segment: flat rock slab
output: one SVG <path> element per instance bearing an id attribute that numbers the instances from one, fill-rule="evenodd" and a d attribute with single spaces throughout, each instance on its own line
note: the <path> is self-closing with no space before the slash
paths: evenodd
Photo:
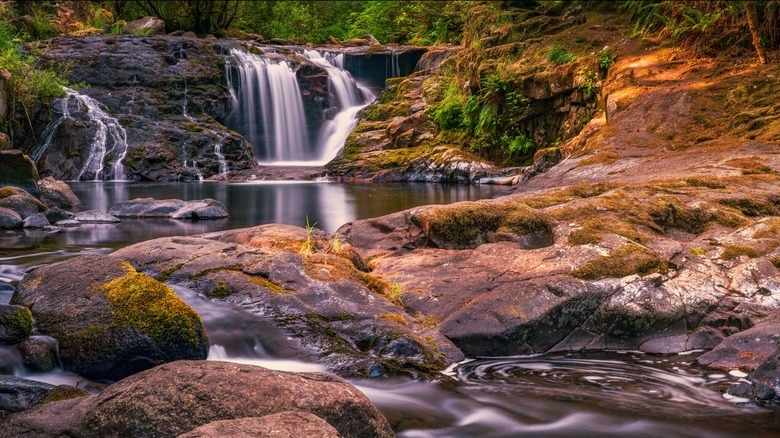
<path id="1" fill-rule="evenodd" d="M 159 200 L 152 198 L 139 198 L 113 205 L 107 213 L 118 218 L 166 218 L 200 220 L 219 219 L 228 217 L 228 213 L 224 205 L 217 201 L 212 199 L 185 201 L 177 199 Z"/>
<path id="2" fill-rule="evenodd" d="M 74 219 L 81 223 L 117 223 L 122 221 L 118 218 L 105 212 L 96 210 L 90 210 L 77 213 L 74 217 Z"/>

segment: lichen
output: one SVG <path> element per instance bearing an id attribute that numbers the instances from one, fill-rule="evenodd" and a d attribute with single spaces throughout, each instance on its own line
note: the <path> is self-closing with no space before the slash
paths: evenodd
<path id="1" fill-rule="evenodd" d="M 103 285 L 101 289 L 108 299 L 112 310 L 112 325 L 118 327 L 132 327 L 160 342 L 175 342 L 181 339 L 192 344 L 198 344 L 201 339 L 201 332 L 202 322 L 200 316 L 177 296 L 170 287 L 142 273 L 136 272 L 127 262 L 125 267 L 130 271 L 126 275 L 115 279 Z"/>

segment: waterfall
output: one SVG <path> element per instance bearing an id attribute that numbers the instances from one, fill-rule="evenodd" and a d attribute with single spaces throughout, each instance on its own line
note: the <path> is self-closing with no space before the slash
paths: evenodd
<path id="1" fill-rule="evenodd" d="M 399 60 L 399 57 L 397 53 L 393 52 L 390 57 L 390 58 L 386 60 L 386 77 L 397 77 L 401 76 Z"/>
<path id="2" fill-rule="evenodd" d="M 323 165 L 335 158 L 341 151 L 348 136 L 357 123 L 357 113 L 375 98 L 366 88 L 359 87 L 349 72 L 342 69 L 344 64 L 344 54 L 326 54 L 327 58 L 323 57 L 321 53 L 315 50 L 304 50 L 304 56 L 326 71 L 329 78 L 328 82 L 329 90 L 336 98 L 339 112 L 332 120 L 326 120 L 321 129 L 318 137 L 316 151 L 317 151 L 316 164 Z"/>
<path id="3" fill-rule="evenodd" d="M 320 52 L 313 50 L 305 50 L 302 55 L 328 73 L 328 90 L 338 112 L 331 120 L 325 120 L 315 141 L 311 142 L 308 136 L 308 127 L 303 108 L 301 94 L 295 74 L 285 61 L 265 58 L 237 49 L 231 49 L 226 61 L 225 71 L 233 109 L 233 115 L 230 120 L 231 125 L 253 144 L 255 155 L 261 165 L 275 165 L 323 166 L 336 157 L 343 147 L 347 137 L 356 124 L 358 111 L 374 98 L 368 89 L 358 86 L 351 74 L 344 69 L 345 57 L 344 53 Z"/>
<path id="4" fill-rule="evenodd" d="M 51 144 L 55 134 L 63 121 L 73 118 L 70 108 L 71 102 L 75 103 L 75 113 L 82 113 L 86 107 L 86 115 L 91 123 L 96 125 L 97 130 L 90 143 L 89 154 L 81 169 L 75 179 L 79 180 L 85 175 L 93 174 L 93 179 L 97 181 L 105 179 L 126 180 L 125 170 L 122 162 L 126 156 L 128 148 L 126 132 L 117 119 L 111 116 L 101 109 L 99 102 L 70 88 L 63 87 L 68 96 L 60 100 L 61 117 L 46 128 L 42 137 L 46 140 L 41 145 L 36 147 L 31 154 L 35 162 L 39 161 Z M 113 159 L 110 172 L 104 172 L 107 157 Z"/>
<path id="5" fill-rule="evenodd" d="M 219 141 L 215 144 L 214 153 L 217 158 L 219 165 L 219 174 L 224 174 L 228 172 L 228 166 L 223 153 L 222 152 L 222 148 L 224 144 L 226 137 L 224 136 L 219 139 Z"/>
<path id="6" fill-rule="evenodd" d="M 241 130 L 244 135 L 253 145 L 255 154 L 259 162 L 273 163 L 295 161 L 307 156 L 309 142 L 302 100 L 295 74 L 286 62 L 268 59 L 238 49 L 230 49 L 230 57 L 236 61 L 239 79 L 237 95 L 238 107 L 233 109 L 243 116 Z M 265 146 L 264 150 L 260 148 L 261 144 Z"/>

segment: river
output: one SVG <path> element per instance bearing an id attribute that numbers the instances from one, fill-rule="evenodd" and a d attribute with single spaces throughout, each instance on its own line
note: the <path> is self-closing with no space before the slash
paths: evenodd
<path id="1" fill-rule="evenodd" d="M 472 437 L 476 436 L 583 437 L 597 436 L 614 437 L 761 437 L 780 436 L 780 410 L 759 407 L 722 395 L 729 386 L 740 379 L 740 375 L 707 371 L 691 365 L 698 352 L 675 355 L 648 355 L 636 352 L 599 353 L 526 357 L 472 358 L 447 371 L 451 379 L 437 383 L 425 383 L 395 378 L 352 381 L 379 407 L 400 437 Z M 308 221 L 331 233 L 348 221 L 385 214 L 425 204 L 446 203 L 490 197 L 501 193 L 505 188 L 490 186 L 444 186 L 431 184 L 359 185 L 316 182 L 231 184 L 227 183 L 160 183 L 138 184 L 106 182 L 71 184 L 87 209 L 107 210 L 112 204 L 137 197 L 196 199 L 210 197 L 225 203 L 232 217 L 216 221 L 125 220 L 119 224 L 84 225 L 54 233 L 36 231 L 0 233 L 0 302 L 9 302 L 14 284 L 32 267 L 87 253 L 106 253 L 129 244 L 158 237 L 194 234 L 275 222 L 303 226 Z M 229 304 L 211 302 L 184 288 L 176 287 L 177 293 L 202 315 L 211 342 L 210 359 L 241 361 L 279 369 L 298 371 L 322 370 L 321 366 L 290 346 L 290 341 L 274 325 Z M 26 377 L 56 383 L 77 383 L 81 378 L 65 372 L 31 374 L 17 373 Z M 17 357 L 13 347 L 2 350 L 6 356 Z"/>

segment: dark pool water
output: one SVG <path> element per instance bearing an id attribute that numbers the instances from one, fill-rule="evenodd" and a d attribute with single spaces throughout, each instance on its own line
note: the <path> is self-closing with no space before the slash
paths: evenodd
<path id="1" fill-rule="evenodd" d="M 698 353 L 665 356 L 647 355 L 635 352 L 607 353 L 529 357 L 475 358 L 450 369 L 451 381 L 431 384 L 399 379 L 358 380 L 353 382 L 382 410 L 400 437 L 780 437 L 780 409 L 761 408 L 723 397 L 723 392 L 740 376 L 703 370 L 691 364 Z M 350 185 L 329 183 L 179 184 L 74 183 L 74 189 L 88 209 L 105 210 L 114 203 L 137 197 L 196 199 L 211 197 L 225 203 L 232 216 L 227 220 L 195 222 L 126 220 L 117 225 L 89 225 L 56 233 L 22 232 L 0 233 L 0 303 L 9 301 L 15 281 L 20 280 L 29 268 L 86 253 L 109 252 L 124 245 L 162 236 L 193 234 L 274 222 L 305 226 L 306 219 L 329 232 L 354 219 L 371 217 L 430 203 L 445 203 L 496 196 L 503 189 L 495 187 L 452 187 L 432 185 Z M 176 288 L 178 294 L 201 314 L 212 344 L 209 359 L 240 361 L 280 369 L 299 371 L 323 370 L 319 365 L 272 324 L 235 306 L 209 301 L 184 288 Z M 30 378 L 58 383 L 77 383 L 79 377 L 60 371 L 53 373 L 25 375 Z"/>

